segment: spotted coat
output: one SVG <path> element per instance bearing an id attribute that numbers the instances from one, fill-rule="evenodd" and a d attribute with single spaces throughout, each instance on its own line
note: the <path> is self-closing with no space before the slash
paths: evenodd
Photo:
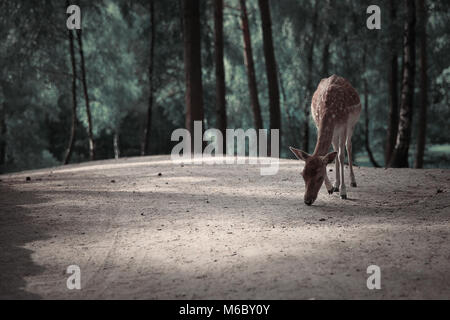
<path id="1" fill-rule="evenodd" d="M 331 144 L 333 134 L 336 135 L 338 130 L 342 128 L 345 130 L 349 127 L 353 127 L 358 120 L 361 109 L 361 105 L 359 96 L 357 92 L 347 80 L 335 75 L 333 75 L 328 78 L 322 79 L 319 84 L 313 96 L 311 106 L 311 113 L 314 121 L 319 131 L 319 137 L 318 145 L 321 141 L 324 146 L 316 145 L 316 151 L 323 153 L 327 151 Z M 320 135 L 323 135 L 322 139 L 320 139 Z"/>

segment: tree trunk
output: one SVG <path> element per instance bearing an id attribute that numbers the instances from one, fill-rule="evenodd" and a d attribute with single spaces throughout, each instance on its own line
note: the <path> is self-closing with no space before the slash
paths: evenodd
<path id="1" fill-rule="evenodd" d="M 296 142 L 294 141 L 291 142 L 291 138 L 299 136 L 296 129 L 293 124 L 295 123 L 295 121 L 292 117 L 287 106 L 287 96 L 282 77 L 280 73 L 278 65 L 277 66 L 277 71 L 279 82 L 280 90 L 282 98 L 282 106 L 281 111 L 282 109 L 282 114 L 285 114 L 287 118 L 286 122 L 288 130 L 287 129 L 288 134 L 286 135 L 285 136 L 284 142 L 288 142 L 289 143 L 287 144 L 292 144 Z"/>
<path id="2" fill-rule="evenodd" d="M 268 85 L 269 100 L 270 122 L 270 129 L 280 129 L 279 137 L 281 137 L 281 122 L 280 97 L 278 83 L 277 65 L 274 52 L 272 32 L 272 26 L 269 3 L 268 0 L 258 0 L 261 17 L 263 38 L 263 45 Z M 279 149 L 281 148 L 279 140 L 278 142 Z M 272 140 L 269 145 L 272 146 Z"/>
<path id="3" fill-rule="evenodd" d="M 248 80 L 248 84 L 250 95 L 251 104 L 253 112 L 254 118 L 254 129 L 257 130 L 262 129 L 263 127 L 257 88 L 256 77 L 252 53 L 252 48 L 251 41 L 246 4 L 246 0 L 240 0 L 241 18 L 241 26 L 243 34 L 244 48 L 244 56 L 245 64 L 247 72 Z"/>
<path id="4" fill-rule="evenodd" d="M 223 0 L 214 0 L 214 29 L 215 37 L 214 41 L 215 47 L 215 65 L 216 87 L 216 127 L 222 132 L 223 138 L 223 145 L 226 146 L 226 131 L 227 125 L 226 102 L 225 97 L 226 91 L 225 80 L 224 61 L 223 28 Z"/>
<path id="5" fill-rule="evenodd" d="M 415 27 L 416 21 L 415 0 L 405 0 L 405 4 L 407 9 L 407 17 L 404 28 L 403 58 L 404 64 L 402 82 L 401 103 L 400 108 L 398 132 L 396 140 L 396 144 L 390 161 L 390 167 L 408 167 L 408 156 L 411 134 L 411 127 L 413 108 L 414 82 L 415 72 Z"/>
<path id="6" fill-rule="evenodd" d="M 308 45 L 307 60 L 306 88 L 305 102 L 304 107 L 304 112 L 305 116 L 303 128 L 303 150 L 308 153 L 309 150 L 309 133 L 310 111 L 310 106 L 312 95 L 312 72 L 314 60 L 314 50 L 316 38 L 318 17 L 318 5 L 320 1 L 316 0 L 315 2 L 314 9 L 311 38 Z"/>
<path id="7" fill-rule="evenodd" d="M 426 32 L 427 14 L 425 0 L 419 0 L 418 3 L 419 23 L 419 27 L 418 31 L 420 36 L 420 107 L 419 112 L 418 127 L 417 148 L 415 162 L 415 168 L 423 168 L 423 162 L 426 140 L 427 118 L 427 107 L 428 101 L 427 92 L 428 88 L 427 65 L 427 36 Z"/>
<path id="8" fill-rule="evenodd" d="M 367 80 L 364 79 L 364 99 L 365 119 L 365 147 L 369 157 L 369 159 L 373 166 L 378 168 L 380 166 L 376 161 L 374 157 L 370 147 L 369 136 L 369 121 L 368 94 L 368 89 Z"/>
<path id="9" fill-rule="evenodd" d="M 146 118 L 146 122 L 144 130 L 143 137 L 141 144 L 141 155 L 143 156 L 149 154 L 149 145 L 151 128 L 152 114 L 154 96 L 153 79 L 154 52 L 155 32 L 154 9 L 154 1 L 150 0 L 150 52 L 148 73 L 149 89 L 149 95 L 147 113 Z"/>
<path id="10" fill-rule="evenodd" d="M 2 172 L 4 167 L 6 163 L 6 135 L 7 131 L 6 122 L 6 110 L 5 103 L 4 103 L 0 105 L 0 173 Z"/>
<path id="11" fill-rule="evenodd" d="M 330 34 L 329 34 L 333 26 L 332 25 L 332 17 L 330 16 L 326 16 L 329 20 L 327 24 L 325 25 L 324 34 L 324 43 L 322 51 L 322 55 L 321 59 L 322 64 L 321 77 L 326 79 L 329 75 L 330 52 L 331 37 Z M 334 7 L 330 0 L 326 0 L 325 7 L 324 5 L 325 9 L 329 12 L 333 12 L 334 8 Z"/>
<path id="12" fill-rule="evenodd" d="M 183 7 L 184 16 L 183 22 L 184 26 L 184 53 L 185 75 L 186 91 L 185 95 L 186 111 L 186 116 L 185 121 L 186 128 L 190 131 L 193 145 L 194 133 L 194 121 L 203 121 L 204 116 L 203 105 L 203 96 L 201 58 L 201 38 L 200 19 L 199 0 L 183 0 L 184 8 Z"/>
<path id="13" fill-rule="evenodd" d="M 323 47 L 322 58 L 322 72 L 321 70 L 322 78 L 330 77 L 329 76 L 329 62 L 330 52 L 329 54 L 330 41 L 328 36 L 326 36 L 326 39 Z"/>
<path id="14" fill-rule="evenodd" d="M 88 123 L 88 128 L 89 150 L 90 159 L 92 162 L 95 158 L 95 148 L 93 136 L 92 121 L 90 106 L 87 86 L 85 66 L 84 53 L 83 48 L 82 35 L 82 31 L 80 28 L 77 32 L 77 37 L 81 62 L 81 67 L 83 90 L 84 95 L 85 99 L 86 111 Z"/>
<path id="15" fill-rule="evenodd" d="M 68 30 L 70 49 L 70 54 L 72 69 L 72 117 L 71 130 L 68 147 L 66 151 L 64 160 L 64 164 L 68 164 L 70 161 L 76 136 L 77 118 L 77 106 L 76 85 L 77 75 L 75 58 L 74 45 L 74 39 L 73 30 Z"/>
<path id="16" fill-rule="evenodd" d="M 120 156 L 119 138 L 119 134 L 118 129 L 114 132 L 113 140 L 113 144 L 115 159 L 118 160 Z"/>
<path id="17" fill-rule="evenodd" d="M 369 98 L 368 85 L 366 77 L 363 77 L 364 102 L 365 122 L 365 147 L 369 157 L 369 159 L 373 166 L 378 168 L 379 166 L 374 157 L 370 147 L 369 136 Z M 367 48 L 366 44 L 365 46 L 364 44 L 363 53 L 363 70 L 366 70 Z"/>
<path id="18" fill-rule="evenodd" d="M 396 32 L 392 32 L 389 46 L 390 48 L 390 64 L 388 80 L 389 84 L 389 109 L 388 124 L 387 137 L 385 149 L 385 166 L 388 166 L 395 145 L 398 129 L 399 114 L 398 105 L 398 61 Z M 396 0 L 390 0 L 390 11 L 391 29 L 393 30 L 395 21 L 397 17 L 397 7 Z"/>

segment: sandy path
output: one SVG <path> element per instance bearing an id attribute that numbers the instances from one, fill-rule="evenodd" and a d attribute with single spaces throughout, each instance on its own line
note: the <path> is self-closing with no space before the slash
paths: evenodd
<path id="1" fill-rule="evenodd" d="M 356 168 L 358 188 L 348 188 L 349 201 L 340 200 L 337 195 L 329 196 L 323 188 L 316 203 L 310 207 L 303 205 L 302 196 L 304 189 L 300 174 L 300 161 L 282 160 L 279 174 L 272 176 L 260 176 L 258 165 L 187 165 L 173 164 L 165 157 L 147 157 L 90 163 L 0 176 L 0 298 L 131 298 L 135 299 L 160 298 L 200 299 L 207 298 L 293 299 L 326 298 L 450 298 L 450 170 L 428 170 Z M 67 290 L 65 269 L 73 263 L 81 267 L 82 290 Z M 381 290 L 368 290 L 366 286 L 366 269 L 371 263 L 381 267 Z"/>

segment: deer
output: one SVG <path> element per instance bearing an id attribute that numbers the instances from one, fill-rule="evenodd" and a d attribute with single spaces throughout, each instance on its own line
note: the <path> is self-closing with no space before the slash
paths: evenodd
<path id="1" fill-rule="evenodd" d="M 313 95 L 311 105 L 311 114 L 318 131 L 317 140 L 314 151 L 311 155 L 306 152 L 293 147 L 289 147 L 296 157 L 305 163 L 301 174 L 304 180 L 306 189 L 304 196 L 304 203 L 309 206 L 312 205 L 317 198 L 319 191 L 324 181 L 327 190 L 330 195 L 338 191 L 341 199 L 347 199 L 347 191 L 344 179 L 345 146 L 347 151 L 351 184 L 352 188 L 357 186 L 353 169 L 352 148 L 352 144 L 351 140 L 354 128 L 359 119 L 361 111 L 361 104 L 359 96 L 357 92 L 347 80 L 336 75 L 333 75 L 328 78 L 322 79 Z M 326 167 L 335 160 L 335 167 L 336 179 L 333 186 L 328 177 Z M 333 147 L 334 152 L 329 152 L 331 144 Z"/>

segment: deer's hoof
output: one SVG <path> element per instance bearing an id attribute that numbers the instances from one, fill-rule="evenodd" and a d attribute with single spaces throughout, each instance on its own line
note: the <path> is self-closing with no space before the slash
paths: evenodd
<path id="1" fill-rule="evenodd" d="M 351 185 L 351 187 L 357 187 L 357 186 L 356 182 L 352 182 Z"/>
<path id="2" fill-rule="evenodd" d="M 333 187 L 332 191 L 333 189 L 333 192 L 339 192 L 339 187 Z"/>
<path id="3" fill-rule="evenodd" d="M 341 195 L 340 198 L 345 200 L 346 198 L 347 200 L 347 195 Z"/>
<path id="4" fill-rule="evenodd" d="M 334 188 L 330 188 L 332 189 L 328 190 L 329 195 L 333 194 L 334 190 Z"/>

